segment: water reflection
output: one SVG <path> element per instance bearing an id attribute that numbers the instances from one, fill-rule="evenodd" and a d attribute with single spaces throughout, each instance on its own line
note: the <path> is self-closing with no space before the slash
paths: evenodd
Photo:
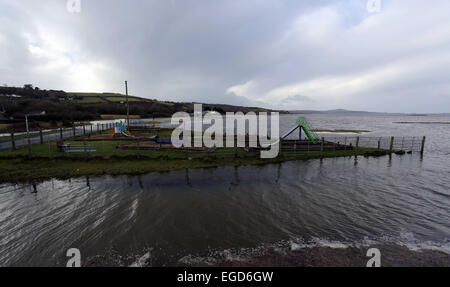
<path id="1" fill-rule="evenodd" d="M 137 177 L 138 181 L 138 184 L 142 192 L 143 189 L 144 191 L 144 186 L 142 180 L 142 175 L 138 175 Z"/>
<path id="2" fill-rule="evenodd" d="M 185 181 L 187 186 L 192 187 L 189 176 L 189 169 L 185 169 Z"/>
<path id="3" fill-rule="evenodd" d="M 234 169 L 234 179 L 235 179 L 234 183 L 235 185 L 239 185 L 240 183 L 239 175 L 238 171 L 239 167 L 237 166 L 235 166 Z"/>
<path id="4" fill-rule="evenodd" d="M 32 185 L 32 192 L 30 193 L 35 194 L 37 194 L 38 190 L 37 192 L 37 187 L 36 183 L 33 182 Z"/>
<path id="5" fill-rule="evenodd" d="M 89 176 L 86 176 L 86 185 L 89 189 L 90 190 L 91 190 L 91 186 Z"/>

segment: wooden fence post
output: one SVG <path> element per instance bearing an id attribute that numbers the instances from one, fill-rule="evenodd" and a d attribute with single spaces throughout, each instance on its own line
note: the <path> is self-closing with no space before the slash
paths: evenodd
<path id="1" fill-rule="evenodd" d="M 44 142 L 43 137 L 43 133 L 41 128 L 39 132 L 40 138 L 40 144 L 43 144 Z"/>
<path id="2" fill-rule="evenodd" d="M 395 141 L 394 136 L 393 137 L 392 135 L 390 144 L 390 148 L 389 151 L 390 149 L 390 154 L 392 154 L 394 145 L 394 139 Z"/>
<path id="3" fill-rule="evenodd" d="M 93 125 L 91 123 L 90 128 L 90 132 L 92 135 L 93 131 Z"/>
<path id="4" fill-rule="evenodd" d="M 74 125 L 73 130 L 73 135 L 75 138 L 76 134 L 76 129 Z"/>
<path id="5" fill-rule="evenodd" d="M 139 159 L 140 155 L 140 140 L 138 137 L 137 142 L 137 156 Z"/>
<path id="6" fill-rule="evenodd" d="M 421 149 L 421 153 L 423 156 L 425 146 L 426 138 L 426 136 L 424 136 L 422 142 Z"/>
<path id="7" fill-rule="evenodd" d="M 63 130 L 64 129 L 60 128 L 60 139 L 62 142 L 63 138 Z"/>
<path id="8" fill-rule="evenodd" d="M 48 153 L 49 151 L 48 155 L 49 153 L 49 158 L 51 158 L 51 140 L 49 140 L 48 143 Z"/>
<path id="9" fill-rule="evenodd" d="M 87 146 L 86 139 L 83 140 L 84 150 L 85 156 L 87 159 L 88 155 L 87 150 Z"/>
<path id="10" fill-rule="evenodd" d="M 13 133 L 12 131 L 11 136 L 12 149 L 15 150 L 16 148 L 14 135 L 14 131 Z"/>
<path id="11" fill-rule="evenodd" d="M 86 135 L 86 129 L 84 124 L 83 127 L 83 135 Z"/>

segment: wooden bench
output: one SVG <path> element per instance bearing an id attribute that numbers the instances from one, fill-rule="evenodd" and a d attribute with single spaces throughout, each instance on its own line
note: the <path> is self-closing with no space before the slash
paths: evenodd
<path id="1" fill-rule="evenodd" d="M 61 145 L 61 149 L 66 153 L 87 153 L 96 152 L 96 151 L 92 145 L 81 145 L 63 144 L 65 145 Z"/>

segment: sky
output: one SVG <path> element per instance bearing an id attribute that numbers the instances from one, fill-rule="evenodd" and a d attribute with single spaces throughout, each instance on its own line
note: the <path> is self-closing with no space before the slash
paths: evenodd
<path id="1" fill-rule="evenodd" d="M 17 86 L 32 84 L 43 89 L 58 89 L 70 92 L 124 92 L 124 81 L 128 80 L 130 94 L 146 98 L 171 101 L 216 103 L 263 107 L 287 110 L 313 110 L 343 109 L 389 112 L 424 113 L 446 113 L 450 111 L 450 0 L 369 0 L 344 0 L 340 1 L 310 0 L 122 0 L 0 0 L 0 85 Z M 68 7 L 68 1 L 76 3 Z"/>

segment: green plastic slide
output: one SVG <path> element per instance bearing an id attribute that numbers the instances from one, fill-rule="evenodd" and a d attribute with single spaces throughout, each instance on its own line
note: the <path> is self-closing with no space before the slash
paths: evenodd
<path id="1" fill-rule="evenodd" d="M 309 128 L 307 128 L 304 126 L 302 126 L 303 129 L 306 135 L 310 141 L 314 144 L 316 143 L 316 141 L 313 137 L 308 129 Z"/>
<path id="2" fill-rule="evenodd" d="M 312 127 L 306 118 L 302 117 L 299 117 L 296 123 L 299 126 L 301 126 L 309 140 L 314 144 L 318 141 L 319 137 L 312 131 L 313 129 Z"/>

